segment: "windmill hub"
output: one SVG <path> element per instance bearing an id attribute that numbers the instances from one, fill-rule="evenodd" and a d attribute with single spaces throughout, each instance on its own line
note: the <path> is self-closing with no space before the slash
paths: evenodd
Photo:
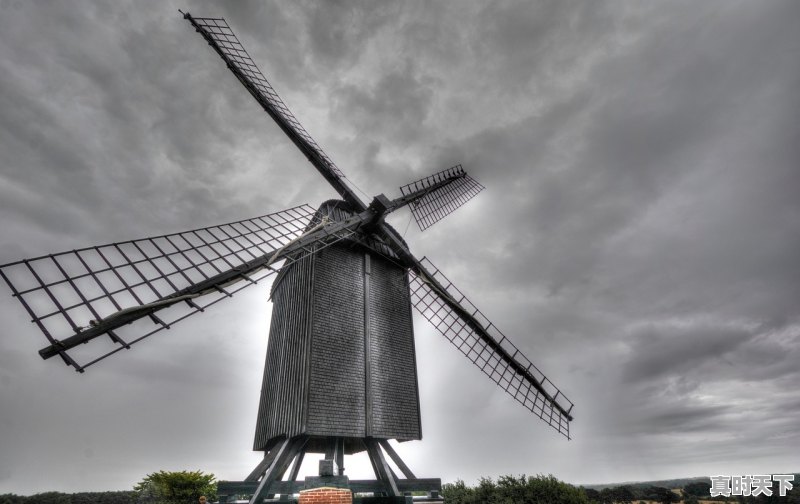
<path id="1" fill-rule="evenodd" d="M 391 206 L 390 200 L 383 194 L 378 194 L 369 205 L 369 209 L 373 211 L 375 215 L 374 221 L 370 224 L 374 226 L 383 221 L 385 215 L 389 210 Z"/>

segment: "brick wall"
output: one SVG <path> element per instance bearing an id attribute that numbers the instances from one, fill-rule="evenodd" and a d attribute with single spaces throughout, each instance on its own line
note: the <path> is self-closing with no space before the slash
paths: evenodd
<path id="1" fill-rule="evenodd" d="M 327 487 L 323 487 L 315 489 L 300 491 L 299 504 L 352 504 L 352 494 L 350 490 Z"/>

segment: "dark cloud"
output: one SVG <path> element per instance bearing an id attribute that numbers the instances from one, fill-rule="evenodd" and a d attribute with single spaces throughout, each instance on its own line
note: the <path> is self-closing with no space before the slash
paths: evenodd
<path id="1" fill-rule="evenodd" d="M 667 375 L 685 376 L 695 368 L 710 360 L 718 361 L 723 365 L 733 365 L 725 356 L 736 353 L 754 336 L 748 331 L 735 328 L 713 327 L 693 327 L 686 329 L 660 331 L 652 327 L 633 336 L 631 354 L 624 371 L 623 378 L 630 383 L 638 383 L 651 380 L 662 379 Z"/>
<path id="2" fill-rule="evenodd" d="M 709 432 L 719 431 L 723 426 L 720 421 L 729 411 L 730 407 L 697 406 L 693 407 L 682 404 L 674 404 L 667 406 L 662 406 L 656 411 L 651 412 L 639 421 L 638 427 L 629 425 L 625 430 L 626 435 L 638 431 L 642 433 L 681 433 L 702 431 Z"/>
<path id="3" fill-rule="evenodd" d="M 411 142 L 420 142 L 424 137 L 425 129 L 424 125 L 430 110 L 431 97 L 433 93 L 431 83 L 427 83 L 415 75 L 414 66 L 408 59 L 399 70 L 383 75 L 373 89 L 366 89 L 362 83 L 345 85 L 338 89 L 332 90 L 333 112 L 339 121 L 345 122 L 347 126 L 356 128 L 359 136 L 373 139 L 383 142 L 390 138 L 395 149 Z"/>
<path id="4" fill-rule="evenodd" d="M 354 49 L 354 45 L 362 47 L 370 43 L 371 35 L 400 10 L 396 6 L 386 2 L 362 2 L 358 4 L 337 1 L 335 2 L 317 3 L 307 2 L 304 9 L 308 14 L 308 30 L 310 41 L 310 53 L 314 55 L 314 62 L 327 66 L 346 65 L 351 62 L 353 57 L 361 52 L 362 48 Z"/>

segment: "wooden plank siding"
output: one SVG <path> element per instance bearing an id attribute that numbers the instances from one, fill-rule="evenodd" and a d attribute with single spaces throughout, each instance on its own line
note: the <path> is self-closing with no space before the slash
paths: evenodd
<path id="1" fill-rule="evenodd" d="M 313 255 L 294 264 L 287 273 L 281 286 L 273 292 L 273 309 L 255 435 L 254 450 L 264 450 L 273 439 L 279 436 L 292 437 L 302 433 L 305 429 L 308 388 L 308 362 L 310 357 L 313 282 L 314 264 Z"/>
<path id="2" fill-rule="evenodd" d="M 254 443 L 254 450 L 266 450 L 278 439 L 305 434 L 313 438 L 338 437 L 354 440 L 369 437 L 404 440 L 422 439 L 413 328 L 407 274 L 386 255 L 381 247 L 371 247 L 379 238 L 355 238 L 323 249 L 281 271 L 272 292 L 273 310 Z M 344 202 L 325 202 L 317 212 L 337 221 L 349 217 L 350 213 Z M 363 443 L 348 442 L 348 452 L 363 450 Z"/>
<path id="3" fill-rule="evenodd" d="M 308 420 L 308 434 L 325 436 L 366 437 L 365 411 L 364 332 L 364 316 L 363 253 L 341 246 L 334 249 L 329 247 L 314 256 L 317 269 L 314 281 L 314 315 L 312 323 L 312 353 L 311 357 Z"/>
<path id="4" fill-rule="evenodd" d="M 380 257 L 372 257 L 372 267 L 370 335 L 369 341 L 371 350 L 371 380 L 373 429 L 370 435 L 377 438 L 408 440 L 421 438 L 418 389 L 412 315 L 405 271 Z"/>

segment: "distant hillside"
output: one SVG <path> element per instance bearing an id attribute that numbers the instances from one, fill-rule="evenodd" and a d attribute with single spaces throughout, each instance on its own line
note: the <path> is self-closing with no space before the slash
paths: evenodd
<path id="1" fill-rule="evenodd" d="M 82 492 L 74 493 L 65 493 L 53 491 L 35 494 L 30 496 L 22 496 L 10 493 L 4 494 L 0 494 L 0 504 L 134 504 L 137 502 L 135 493 L 131 491 Z"/>
<path id="2" fill-rule="evenodd" d="M 577 485 L 588 489 L 592 489 L 600 491 L 606 488 L 616 488 L 624 485 L 636 488 L 645 488 L 651 486 L 674 489 L 675 488 L 682 488 L 690 483 L 703 482 L 710 484 L 710 477 L 706 476 L 702 477 L 691 477 L 665 480 L 638 482 L 640 481 L 617 483 L 585 485 Z M 800 471 L 793 473 L 781 473 L 784 474 L 794 474 L 795 478 L 793 483 L 796 488 L 800 488 Z"/>
<path id="3" fill-rule="evenodd" d="M 636 488 L 644 488 L 652 486 L 667 488 L 681 488 L 690 483 L 701 482 L 711 483 L 709 477 L 688 477 L 686 478 L 672 479 L 666 480 L 648 481 L 640 482 L 640 481 L 589 485 L 577 485 L 588 489 L 592 489 L 600 491 L 606 488 L 616 488 L 624 485 Z"/>

